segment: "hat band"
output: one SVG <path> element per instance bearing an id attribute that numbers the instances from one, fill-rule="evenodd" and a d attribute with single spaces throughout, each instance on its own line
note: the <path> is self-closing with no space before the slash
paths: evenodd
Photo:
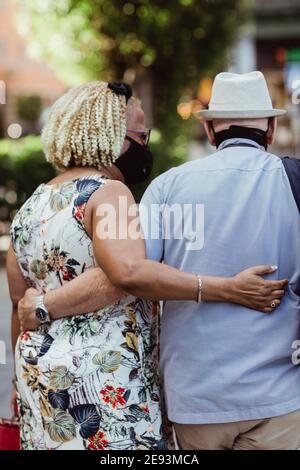
<path id="1" fill-rule="evenodd" d="M 224 111 L 228 112 L 235 111 L 253 111 L 251 110 L 258 111 L 268 111 L 273 110 L 273 108 L 272 104 L 268 104 L 263 107 L 262 106 L 258 107 L 253 104 L 248 104 L 243 110 L 241 107 L 241 103 L 235 103 L 237 104 L 229 103 L 221 103 L 211 102 L 208 107 L 209 111 Z"/>

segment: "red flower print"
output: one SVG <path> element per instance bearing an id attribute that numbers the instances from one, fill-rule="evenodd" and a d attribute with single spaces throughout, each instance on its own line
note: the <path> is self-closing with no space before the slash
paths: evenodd
<path id="1" fill-rule="evenodd" d="M 75 218 L 80 221 L 82 222 L 83 220 L 83 215 L 84 205 L 81 205 L 77 206 L 75 211 L 74 214 Z"/>
<path id="2" fill-rule="evenodd" d="M 102 395 L 102 397 L 103 401 L 107 404 L 111 404 L 112 408 L 117 408 L 117 406 L 124 406 L 126 403 L 126 399 L 125 401 L 123 394 L 124 396 L 125 389 L 121 387 L 115 388 L 113 386 L 107 385 L 106 384 L 105 388 L 100 391 L 100 395 Z"/>
<path id="3" fill-rule="evenodd" d="M 63 276 L 63 280 L 65 281 L 69 281 L 73 279 L 74 277 L 72 272 L 70 272 L 70 270 L 66 268 L 63 268 L 62 270 Z"/>
<path id="4" fill-rule="evenodd" d="M 148 404 L 144 403 L 146 404 L 141 404 L 140 407 L 145 413 L 149 413 L 149 409 Z"/>
<path id="5" fill-rule="evenodd" d="M 31 338 L 30 337 L 29 333 L 25 332 L 26 333 L 23 333 L 21 337 L 21 341 L 27 341 Z"/>
<path id="6" fill-rule="evenodd" d="M 105 439 L 105 435 L 106 436 L 104 432 L 99 431 L 95 436 L 89 438 L 88 441 L 89 442 L 88 447 L 91 450 L 105 450 L 105 446 L 107 446 L 109 442 Z"/>

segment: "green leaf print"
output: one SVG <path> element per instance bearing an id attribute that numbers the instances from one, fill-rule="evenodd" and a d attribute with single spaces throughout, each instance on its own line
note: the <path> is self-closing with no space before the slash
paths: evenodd
<path id="1" fill-rule="evenodd" d="M 46 263 L 42 260 L 33 260 L 30 265 L 30 270 L 36 275 L 37 279 L 42 280 L 46 279 L 48 272 L 49 271 Z"/>
<path id="2" fill-rule="evenodd" d="M 99 365 L 100 367 L 101 372 L 106 373 L 113 373 L 119 368 L 121 360 L 121 352 L 117 351 L 107 351 L 105 352 L 100 352 L 95 355 L 92 360 L 92 361 L 95 365 Z"/>
<path id="3" fill-rule="evenodd" d="M 49 381 L 49 385 L 52 389 L 57 390 L 63 390 L 68 388 L 73 384 L 75 377 L 68 370 L 66 366 L 59 366 L 54 368 L 51 372 Z"/>
<path id="4" fill-rule="evenodd" d="M 52 190 L 50 198 L 50 207 L 52 211 L 57 212 L 58 212 L 66 208 L 70 203 L 74 195 L 74 183 L 72 182 L 68 182 L 65 184 L 59 185 L 55 185 Z"/>
<path id="5" fill-rule="evenodd" d="M 25 224 L 19 232 L 18 237 L 18 243 L 21 245 L 19 246 L 24 246 L 29 242 L 30 236 L 29 227 L 26 225 Z"/>
<path id="6" fill-rule="evenodd" d="M 76 436 L 76 431 L 75 422 L 73 418 L 66 412 L 59 409 L 54 409 L 52 412 L 52 421 L 46 423 L 45 428 L 53 442 L 67 442 L 73 440 Z"/>

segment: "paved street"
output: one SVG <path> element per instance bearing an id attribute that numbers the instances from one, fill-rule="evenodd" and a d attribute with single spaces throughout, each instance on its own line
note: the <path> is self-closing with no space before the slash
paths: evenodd
<path id="1" fill-rule="evenodd" d="M 8 292 L 5 270 L 0 267 L 0 342 L 1 340 L 0 346 L 3 346 L 4 341 L 6 352 L 6 364 L 2 364 L 3 360 L 2 354 L 0 357 L 0 417 L 10 417 L 10 412 L 9 405 L 11 389 L 11 382 L 13 371 L 13 364 L 10 343 L 10 322 L 11 310 Z"/>

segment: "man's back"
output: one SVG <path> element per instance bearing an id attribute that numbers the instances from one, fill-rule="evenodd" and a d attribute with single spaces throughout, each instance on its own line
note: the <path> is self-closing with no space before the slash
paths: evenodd
<path id="1" fill-rule="evenodd" d="M 204 243 L 202 249 L 188 250 L 187 239 L 165 239 L 163 245 L 147 241 L 148 256 L 155 259 L 162 257 L 166 263 L 184 270 L 205 275 L 230 276 L 250 266 L 262 264 L 278 265 L 278 270 L 273 274 L 273 278 L 288 278 L 290 282 L 286 295 L 281 304 L 270 316 L 237 305 L 220 303 L 166 302 L 162 322 L 161 351 L 161 364 L 164 377 L 169 418 L 178 423 L 219 423 L 263 418 L 288 413 L 300 407 L 300 372 L 292 362 L 292 343 L 299 338 L 300 288 L 300 218 L 287 175 L 279 158 L 261 150 L 255 142 L 250 142 L 256 148 L 235 146 L 220 150 L 210 157 L 183 165 L 166 173 L 154 181 L 144 197 L 143 203 L 174 204 L 192 204 L 195 218 L 197 204 L 203 205 L 204 215 L 196 231 L 204 233 Z M 165 220 L 161 217 L 162 233 L 166 230 Z M 225 141 L 224 145 L 240 143 L 236 141 Z"/>

